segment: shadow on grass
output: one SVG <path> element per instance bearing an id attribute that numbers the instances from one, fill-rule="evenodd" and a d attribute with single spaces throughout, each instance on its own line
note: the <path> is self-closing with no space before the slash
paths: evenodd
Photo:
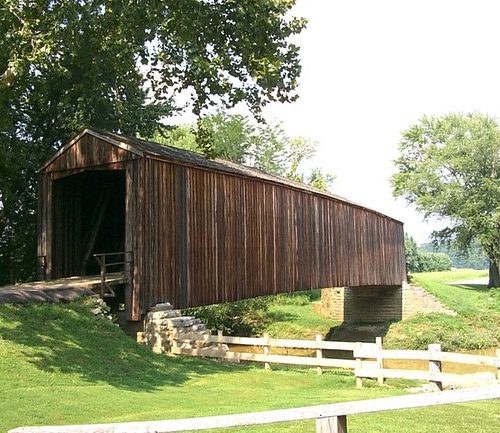
<path id="1" fill-rule="evenodd" d="M 277 310 L 279 309 L 272 309 L 274 310 L 269 310 L 267 313 L 267 317 L 268 321 L 273 322 L 290 322 L 299 317 L 297 314 L 294 314 L 287 311 Z"/>
<path id="2" fill-rule="evenodd" d="M 104 319 L 91 315 L 86 308 L 75 304 L 40 304 L 26 306 L 4 305 L 0 306 L 0 338 L 19 345 L 26 360 L 40 370 L 47 372 L 77 375 L 87 382 L 103 382 L 118 388 L 134 391 L 152 391 L 164 385 L 176 386 L 180 385 L 194 376 L 211 374 L 241 368 L 196 358 L 171 358 L 153 353 L 128 337 L 115 325 Z"/>
<path id="3" fill-rule="evenodd" d="M 325 338 L 325 340 L 330 341 L 365 342 L 375 343 L 376 337 L 384 337 L 388 332 L 390 327 L 393 322 L 386 322 L 369 323 L 361 322 L 345 322 L 337 326 L 331 328 Z M 328 358 L 347 359 L 353 359 L 353 351 L 333 350 L 324 350 L 323 355 Z"/>
<path id="4" fill-rule="evenodd" d="M 450 284 L 451 286 L 458 287 L 468 290 L 470 290 L 478 292 L 488 292 L 491 290 L 486 286 L 488 285 L 478 284 Z"/>

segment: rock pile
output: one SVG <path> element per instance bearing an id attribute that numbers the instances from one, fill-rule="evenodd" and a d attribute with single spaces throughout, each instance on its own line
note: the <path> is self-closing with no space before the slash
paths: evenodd
<path id="1" fill-rule="evenodd" d="M 90 297 L 89 301 L 92 303 L 93 307 L 90 311 L 95 316 L 103 317 L 109 319 L 107 320 L 113 321 L 113 317 L 110 313 L 110 308 L 103 299 L 98 296 L 99 295 L 95 295 Z"/>
<path id="2" fill-rule="evenodd" d="M 178 347 L 182 349 L 204 349 L 218 347 L 217 344 L 209 343 L 201 340 L 206 336 L 210 335 L 210 331 L 206 327 L 199 319 L 192 316 L 183 316 L 181 310 L 175 309 L 169 302 L 156 305 L 150 309 L 146 316 L 144 323 L 144 332 L 138 334 L 138 340 L 152 349 L 153 352 L 160 353 L 171 352 L 173 347 Z M 175 338 L 189 338 L 178 345 Z M 223 349 L 227 350 L 227 345 Z"/>

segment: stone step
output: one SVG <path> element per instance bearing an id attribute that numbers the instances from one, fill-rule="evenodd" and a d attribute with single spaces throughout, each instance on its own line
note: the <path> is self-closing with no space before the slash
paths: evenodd
<path id="1" fill-rule="evenodd" d="M 182 316 L 180 317 L 173 318 L 167 319 L 165 320 L 165 324 L 169 326 L 169 328 L 180 327 L 189 327 L 193 325 L 196 325 L 201 324 L 201 320 L 194 317 L 188 316 Z"/>
<path id="2" fill-rule="evenodd" d="M 169 318 L 175 318 L 182 317 L 182 314 L 180 310 L 163 310 L 161 311 L 151 311 L 147 313 L 147 318 L 151 320 L 159 320 Z"/>
<path id="3" fill-rule="evenodd" d="M 152 307 L 151 307 L 149 311 L 154 312 L 160 311 L 164 311 L 173 310 L 173 306 L 169 303 L 168 302 L 166 303 L 159 303 Z"/>

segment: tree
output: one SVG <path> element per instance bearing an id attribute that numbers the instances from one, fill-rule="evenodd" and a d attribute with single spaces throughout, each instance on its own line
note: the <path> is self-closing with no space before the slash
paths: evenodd
<path id="1" fill-rule="evenodd" d="M 412 237 L 405 233 L 404 238 L 405 254 L 406 258 L 407 270 L 409 272 L 420 272 L 420 260 L 418 248 L 417 244 Z"/>
<path id="2" fill-rule="evenodd" d="M 426 216 L 437 216 L 447 221 L 447 227 L 433 233 L 433 237 L 440 242 L 454 241 L 463 251 L 477 238 L 490 260 L 490 272 L 489 287 L 500 286 L 499 272 L 500 260 L 500 132 L 497 122 L 488 116 L 477 114 L 451 114 L 441 117 L 423 117 L 420 122 L 403 132 L 400 148 L 400 156 L 395 162 L 399 171 L 392 178 L 394 196 L 402 196 Z"/>
<path id="3" fill-rule="evenodd" d="M 0 284 L 5 282 L 12 269 L 13 256 L 21 263 L 14 278 L 23 279 L 33 274 L 33 266 L 28 266 L 34 254 L 36 210 L 36 168 L 52 153 L 85 127 L 90 126 L 131 135 L 151 136 L 161 125 L 161 119 L 176 110 L 172 97 L 182 91 L 191 93 L 194 113 L 200 115 L 213 104 L 230 108 L 243 100 L 257 117 L 265 104 L 272 101 L 294 101 L 300 68 L 297 46 L 288 40 L 304 28 L 305 20 L 289 16 L 288 12 L 294 4 L 294 0 L 182 0 L 127 2 L 121 0 L 31 1 L 3 0 L 0 5 L 0 160 Z"/>
<path id="4" fill-rule="evenodd" d="M 219 111 L 215 114 L 207 116 L 198 121 L 196 125 L 183 125 L 167 129 L 155 134 L 150 138 L 155 141 L 172 146 L 203 153 L 207 156 L 207 147 L 201 146 L 198 140 L 199 134 L 198 129 L 203 128 L 203 134 L 209 137 L 209 143 L 208 156 L 221 158 L 254 167 L 272 174 L 288 178 L 300 182 L 308 184 L 322 190 L 328 190 L 335 178 L 332 174 L 323 172 L 320 168 L 314 168 L 308 172 L 304 170 L 303 165 L 313 157 L 316 151 L 314 143 L 303 137 L 288 138 L 280 124 L 253 123 L 247 117 Z"/>
<path id="5" fill-rule="evenodd" d="M 436 245 L 431 242 L 421 245 L 420 250 L 428 252 L 439 252 L 447 254 L 450 257 L 453 267 L 457 268 L 482 270 L 487 269 L 489 265 L 489 261 L 477 239 L 468 246 L 467 250 L 459 250 L 452 242 L 448 245 Z"/>
<path id="6" fill-rule="evenodd" d="M 431 272 L 449 270 L 451 267 L 451 258 L 445 253 L 440 253 L 421 251 L 412 237 L 405 233 L 405 251 L 407 267 L 409 272 Z"/>

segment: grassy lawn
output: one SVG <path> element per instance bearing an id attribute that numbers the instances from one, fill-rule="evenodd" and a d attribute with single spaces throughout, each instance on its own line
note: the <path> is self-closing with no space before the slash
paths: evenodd
<path id="1" fill-rule="evenodd" d="M 485 286 L 450 285 L 449 282 L 473 280 L 482 277 L 488 277 L 488 271 L 464 270 L 422 273 L 418 273 L 414 275 L 415 284 L 425 288 L 449 307 L 462 314 L 475 313 L 479 311 L 500 311 L 500 298 L 498 290 L 494 289 L 490 290 Z"/>
<path id="2" fill-rule="evenodd" d="M 370 382 L 361 390 L 355 389 L 354 379 L 350 373 L 330 371 L 318 377 L 314 370 L 280 369 L 266 371 L 260 366 L 222 364 L 218 362 L 193 358 L 173 358 L 154 354 L 124 335 L 119 328 L 104 319 L 93 317 L 87 307 L 76 303 L 66 305 L 0 306 L 0 433 L 21 425 L 34 425 L 111 422 L 163 419 L 226 414 L 311 405 L 404 394 L 404 382 L 393 381 L 381 388 Z M 498 402 L 479 403 L 349 417 L 350 432 L 457 432 L 466 430 L 496 432 L 500 414 Z M 314 422 L 280 424 L 268 427 L 244 428 L 223 431 L 278 432 L 314 432 Z M 305 327 L 308 314 L 313 314 L 308 305 L 289 304 L 272 310 L 278 313 L 294 315 L 292 323 L 300 327 Z M 314 326 L 326 325 L 318 319 Z M 300 314 L 299 307 L 308 313 Z"/>
<path id="3" fill-rule="evenodd" d="M 279 338 L 314 339 L 317 334 L 326 335 L 332 326 L 340 323 L 319 315 L 314 310 L 314 302 L 320 301 L 320 290 L 315 290 L 308 293 L 300 293 L 288 295 L 280 295 L 274 296 L 269 308 L 269 315 L 270 323 L 266 325 L 266 330 L 271 336 Z"/>
<path id="4" fill-rule="evenodd" d="M 392 324 L 387 335 L 386 342 L 388 346 L 414 349 L 424 348 L 431 343 L 441 342 L 444 350 L 479 349 L 500 346 L 500 289 L 489 289 L 485 286 L 465 285 L 450 285 L 449 282 L 468 280 L 486 276 L 488 271 L 458 270 L 452 271 L 414 274 L 414 281 L 416 285 L 423 287 L 439 299 L 445 304 L 457 312 L 455 317 L 442 314 L 429 314 Z"/>

